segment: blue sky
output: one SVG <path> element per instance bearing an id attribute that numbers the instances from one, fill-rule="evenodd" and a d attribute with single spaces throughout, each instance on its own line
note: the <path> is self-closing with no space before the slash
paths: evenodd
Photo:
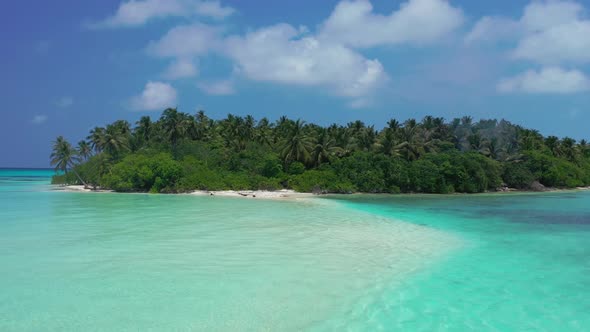
<path id="1" fill-rule="evenodd" d="M 589 139 L 590 71 L 590 6 L 589 2 L 557 0 L 541 1 L 394 0 L 292 1 L 258 0 L 247 1 L 161 0 L 42 1 L 22 0 L 4 4 L 0 16 L 0 35 L 3 45 L 0 55 L 0 99 L 2 103 L 0 126 L 0 167 L 47 167 L 52 139 L 61 134 L 75 143 L 85 137 L 90 128 L 119 119 L 134 121 L 145 114 L 157 117 L 166 106 L 178 106 L 180 110 L 191 113 L 203 108 L 211 117 L 220 118 L 230 113 L 275 119 L 283 115 L 323 124 L 342 123 L 357 119 L 382 127 L 389 118 L 420 118 L 428 114 L 450 118 L 467 115 L 477 118 L 502 118 L 555 135 Z"/>

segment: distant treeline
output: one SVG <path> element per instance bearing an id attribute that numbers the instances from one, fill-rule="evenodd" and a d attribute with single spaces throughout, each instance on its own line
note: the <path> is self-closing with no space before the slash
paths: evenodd
<path id="1" fill-rule="evenodd" d="M 540 186 L 569 188 L 590 185 L 590 147 L 584 139 L 578 142 L 571 138 L 545 137 L 535 130 L 527 129 L 504 120 L 482 120 L 475 123 L 470 116 L 446 122 L 443 118 L 428 116 L 420 121 L 409 119 L 402 123 L 392 118 L 383 129 L 365 125 L 362 121 L 351 122 L 345 126 L 334 124 L 327 127 L 282 117 L 274 123 L 265 118 L 256 121 L 252 116 L 241 117 L 230 114 L 223 120 L 212 120 L 202 110 L 194 115 L 167 108 L 156 122 L 144 115 L 134 125 L 122 120 L 91 130 L 89 136 L 75 147 L 59 136 L 54 143 L 50 162 L 65 174 L 53 177 L 55 184 L 83 184 L 92 188 L 110 189 L 121 192 L 142 192 L 175 193 L 196 190 L 272 190 L 290 188 L 303 192 L 344 193 L 356 192 L 379 193 L 475 193 L 496 190 L 505 186 L 524 190 Z"/>

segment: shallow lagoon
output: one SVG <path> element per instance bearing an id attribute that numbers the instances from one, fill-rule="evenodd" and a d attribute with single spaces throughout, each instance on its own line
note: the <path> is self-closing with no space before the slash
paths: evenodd
<path id="1" fill-rule="evenodd" d="M 53 330 L 302 330 L 382 330 L 517 331 L 521 330 L 582 331 L 590 328 L 590 240 L 590 195 L 584 192 L 532 195 L 448 196 L 352 196 L 293 201 L 270 201 L 212 197 L 52 192 L 47 184 L 49 171 L 0 171 L 0 285 L 0 331 Z"/>

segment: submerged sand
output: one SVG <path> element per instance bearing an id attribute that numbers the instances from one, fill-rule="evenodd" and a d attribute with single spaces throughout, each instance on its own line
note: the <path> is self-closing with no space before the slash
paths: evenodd
<path id="1" fill-rule="evenodd" d="M 94 312 L 101 317 L 108 314 L 96 308 L 109 308 L 124 305 L 131 311 L 145 313 L 145 329 L 156 322 L 171 330 L 182 326 L 189 329 L 213 331 L 240 330 L 305 330 L 313 327 L 322 330 L 342 330 L 356 321 L 365 321 L 371 314 L 371 305 L 392 288 L 401 287 L 412 275 L 441 263 L 450 254 L 465 245 L 465 241 L 455 234 L 358 211 L 332 200 L 308 199 L 314 195 L 285 191 L 268 192 L 256 191 L 223 191 L 219 192 L 195 192 L 195 201 L 155 195 L 148 200 L 142 195 L 127 195 L 113 204 L 110 195 L 99 195 L 97 201 L 108 200 L 112 206 L 126 202 L 126 206 L 108 218 L 114 218 L 113 225 L 121 224 L 127 229 L 149 231 L 149 245 L 143 242 L 145 236 L 124 236 L 104 247 L 109 251 L 91 257 L 103 257 L 111 255 L 110 249 L 131 254 L 118 256 L 125 264 L 107 267 L 117 271 L 117 285 L 138 299 L 133 301 L 105 296 L 93 283 L 88 285 L 89 297 L 103 299 L 100 305 L 93 304 Z M 60 187 L 67 191 L 90 192 L 82 187 Z M 210 195 L 222 197 L 240 197 L 248 199 L 206 199 Z M 158 302 L 167 298 L 165 306 L 152 307 L 146 304 Z M 98 230 L 104 230 L 104 218 L 97 218 Z M 126 326 L 120 317 L 114 317 L 118 327 Z M 137 283 L 138 272 L 149 277 Z M 76 301 L 75 294 L 64 294 L 69 299 Z M 99 262 L 90 261 L 88 266 L 101 266 Z M 137 327 L 136 320 L 126 327 Z M 91 278 L 103 278 L 102 272 Z"/>

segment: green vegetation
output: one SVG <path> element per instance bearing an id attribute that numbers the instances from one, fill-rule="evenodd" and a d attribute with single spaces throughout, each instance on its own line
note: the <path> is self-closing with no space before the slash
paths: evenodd
<path id="1" fill-rule="evenodd" d="M 284 117 L 273 123 L 265 118 L 257 121 L 251 116 L 242 117 L 231 115 L 221 120 L 209 119 L 202 110 L 194 116 L 167 108 L 157 122 L 144 115 L 133 128 L 127 121 L 120 120 L 103 127 L 97 127 L 75 148 L 60 136 L 54 143 L 51 164 L 64 173 L 53 178 L 55 184 L 76 184 L 125 192 L 175 193 L 196 190 L 273 190 L 289 188 L 304 192 L 333 193 L 367 192 L 372 193 L 475 193 L 495 190 L 503 186 L 529 190 L 535 182 L 550 187 L 573 187 L 590 185 L 590 147 L 585 140 L 578 142 L 570 138 L 544 137 L 534 130 L 526 129 L 503 120 L 482 120 L 474 123 L 469 116 L 446 123 L 442 118 L 426 117 L 420 122 L 410 119 L 402 123 L 391 119 L 381 131 L 358 120 L 345 126 L 333 124 L 327 128 Z"/>

